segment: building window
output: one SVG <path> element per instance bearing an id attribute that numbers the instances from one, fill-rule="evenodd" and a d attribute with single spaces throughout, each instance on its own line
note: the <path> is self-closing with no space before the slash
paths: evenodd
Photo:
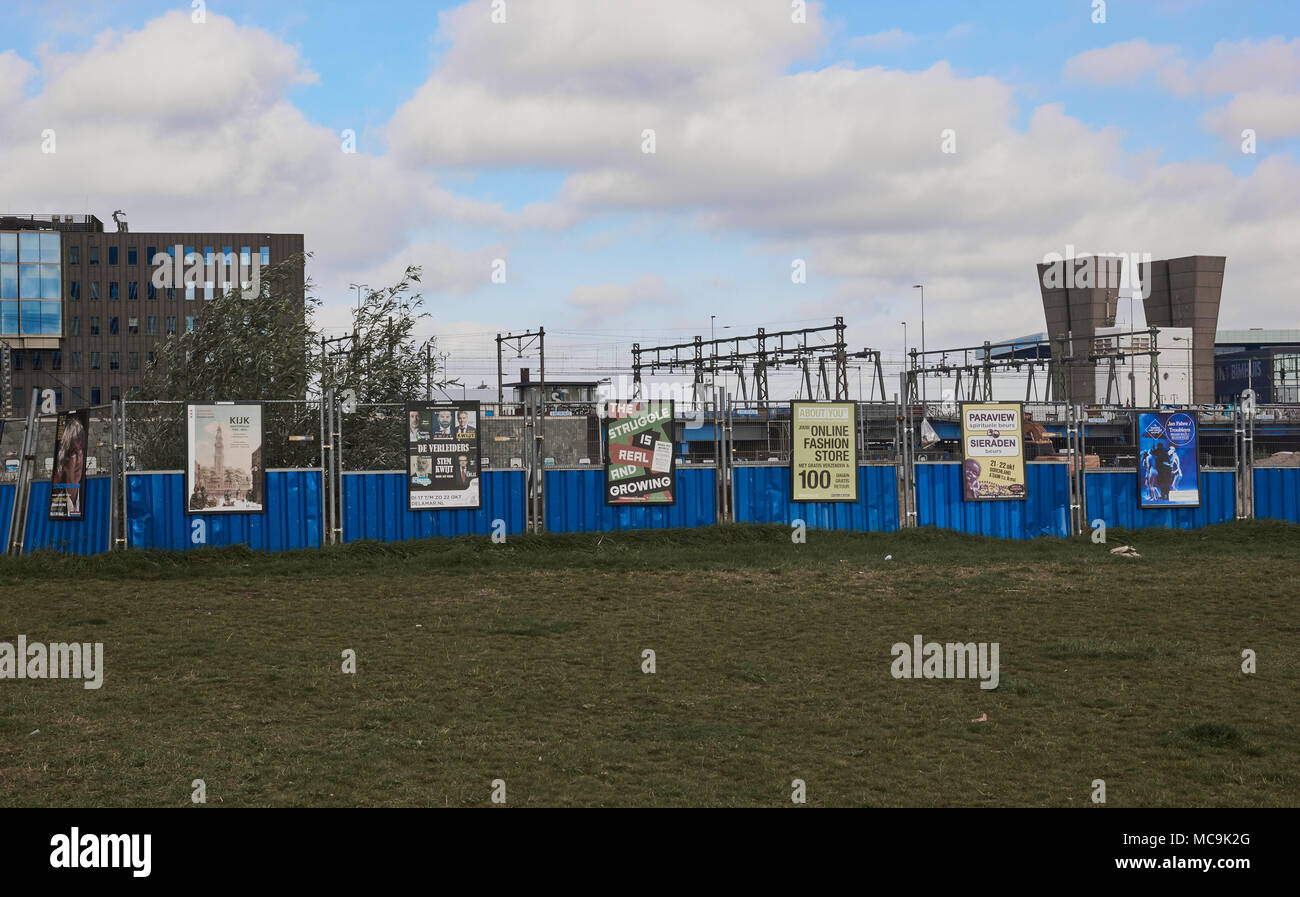
<path id="1" fill-rule="evenodd" d="M 42 369 L 42 360 L 43 352 L 40 350 L 33 350 L 32 355 L 32 364 L 31 368 L 33 371 Z"/>
<path id="2" fill-rule="evenodd" d="M 148 351 L 146 355 L 146 362 L 148 367 L 151 368 L 155 365 L 155 351 Z"/>
<path id="3" fill-rule="evenodd" d="M 73 371 L 79 371 L 81 366 L 81 357 L 80 353 L 75 351 L 70 353 L 70 369 Z"/>
<path id="4" fill-rule="evenodd" d="M 147 290 L 147 298 L 150 300 L 157 300 L 157 288 L 150 280 Z"/>
<path id="5" fill-rule="evenodd" d="M 100 370 L 100 352 L 91 352 L 89 355 L 89 366 L 91 370 Z"/>
<path id="6" fill-rule="evenodd" d="M 118 265 L 118 247 L 114 246 L 108 246 L 108 265 Z"/>
<path id="7" fill-rule="evenodd" d="M 101 403 L 101 391 L 99 387 L 91 387 L 91 403 L 94 407 Z"/>
<path id="8" fill-rule="evenodd" d="M 156 246 L 146 246 L 146 263 L 156 267 L 158 265 Z"/>
<path id="9" fill-rule="evenodd" d="M 60 336 L 62 331 L 61 233 L 28 231 L 19 233 L 0 234 L 0 335 L 25 336 Z"/>
<path id="10" fill-rule="evenodd" d="M 193 316 L 186 316 L 186 332 L 189 333 L 194 331 L 194 320 L 195 320 Z"/>
<path id="11" fill-rule="evenodd" d="M 147 319 L 147 332 L 154 335 L 157 331 L 157 327 L 156 316 L 150 315 Z"/>
<path id="12" fill-rule="evenodd" d="M 90 245 L 88 248 L 88 263 L 92 265 L 97 265 L 99 262 L 99 251 L 97 245 Z"/>
<path id="13" fill-rule="evenodd" d="M 110 365 L 110 370 L 118 371 L 120 367 L 119 360 L 119 354 L 116 350 L 109 353 L 110 357 L 109 361 Z"/>
<path id="14" fill-rule="evenodd" d="M 170 302 L 174 302 L 176 298 L 176 291 L 175 287 L 166 287 L 166 299 Z"/>
<path id="15" fill-rule="evenodd" d="M 138 352 L 134 351 L 128 353 L 128 369 L 134 371 L 138 370 L 139 366 Z"/>
<path id="16" fill-rule="evenodd" d="M 99 292 L 98 281 L 93 280 L 89 282 L 89 301 L 95 301 L 99 300 Z"/>
<path id="17" fill-rule="evenodd" d="M 137 253 L 137 248 L 133 246 L 127 248 L 127 264 L 133 266 L 138 264 Z"/>
<path id="18" fill-rule="evenodd" d="M 119 332 L 119 318 L 115 316 L 110 317 L 109 330 L 110 335 L 117 335 Z"/>
<path id="19" fill-rule="evenodd" d="M 184 288 L 186 301 L 194 301 L 196 293 L 195 292 L 196 286 L 195 282 L 187 281 Z"/>
<path id="20" fill-rule="evenodd" d="M 72 265 L 79 265 L 79 246 L 74 244 L 69 246 L 69 263 Z"/>
<path id="21" fill-rule="evenodd" d="M 109 284 L 109 299 L 114 301 L 120 298 L 119 284 L 115 281 L 111 281 Z"/>
<path id="22" fill-rule="evenodd" d="M 260 265 L 264 267 L 269 266 L 270 262 L 270 246 L 262 246 L 260 250 Z"/>
<path id="23" fill-rule="evenodd" d="M 79 281 L 69 281 L 69 299 L 75 301 L 79 300 Z"/>
<path id="24" fill-rule="evenodd" d="M 111 400 L 116 401 L 120 399 L 120 386 L 111 386 L 110 389 L 110 396 Z"/>
<path id="25" fill-rule="evenodd" d="M 51 360 L 51 370 L 62 370 L 62 351 L 57 349 L 52 351 Z"/>
<path id="26" fill-rule="evenodd" d="M 80 407 L 83 400 L 81 387 L 77 386 L 72 386 L 70 389 L 72 407 Z"/>
<path id="27" fill-rule="evenodd" d="M 138 318 L 136 317 L 130 317 L 128 320 L 128 334 L 139 334 Z"/>
<path id="28" fill-rule="evenodd" d="M 100 329 L 99 316 L 90 316 L 90 328 L 89 335 L 99 335 Z"/>
<path id="29" fill-rule="evenodd" d="M 166 331 L 168 335 L 176 335 L 176 316 L 168 316 L 166 319 Z"/>
<path id="30" fill-rule="evenodd" d="M 80 320 L 79 316 L 72 316 L 70 324 L 70 335 L 75 336 L 79 335 L 80 329 Z"/>
<path id="31" fill-rule="evenodd" d="M 209 266 L 213 265 L 215 255 L 213 247 L 204 247 L 204 262 L 205 266 Z"/>
<path id="32" fill-rule="evenodd" d="M 63 407 L 63 394 L 62 389 L 56 387 L 54 391 L 55 397 L 55 402 L 56 406 Z"/>
<path id="33" fill-rule="evenodd" d="M 133 301 L 138 299 L 138 282 L 132 281 L 128 283 L 128 299 Z"/>
<path id="34" fill-rule="evenodd" d="M 11 350 L 11 366 L 12 370 L 22 370 L 23 366 L 22 363 L 23 353 L 18 350 Z"/>

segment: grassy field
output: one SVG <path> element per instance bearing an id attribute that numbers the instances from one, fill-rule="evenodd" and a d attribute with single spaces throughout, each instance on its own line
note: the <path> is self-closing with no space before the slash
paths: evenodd
<path id="1" fill-rule="evenodd" d="M 1110 532 L 1110 545 L 1048 539 L 1016 543 L 923 530 L 884 535 L 817 533 L 796 546 L 782 527 L 734 527 L 653 533 L 520 537 L 498 546 L 484 538 L 382 545 L 374 543 L 268 557 L 237 549 L 205 550 L 186 556 L 129 552 L 94 558 L 43 556 L 0 560 L 0 640 L 103 642 L 105 675 L 99 691 L 68 680 L 0 680 L 0 804 L 14 806 L 189 806 L 192 779 L 205 780 L 208 805 L 489 805 L 493 779 L 505 779 L 507 805 L 674 805 L 791 806 L 791 780 L 805 780 L 808 805 L 1091 806 L 1092 780 L 1104 779 L 1108 806 L 1295 806 L 1300 800 L 1296 723 L 1300 676 L 1300 527 L 1255 521 L 1188 532 Z M 896 680 L 890 675 L 892 644 L 928 640 L 1000 643 L 1000 686 L 982 691 L 977 680 Z M 1113 557 L 1106 549 L 1128 542 L 1142 558 Z M 1257 652 L 1258 673 L 1243 675 L 1241 653 Z M 356 674 L 341 672 L 343 650 L 356 651 Z M 641 672 L 645 649 L 656 651 L 654 674 Z"/>

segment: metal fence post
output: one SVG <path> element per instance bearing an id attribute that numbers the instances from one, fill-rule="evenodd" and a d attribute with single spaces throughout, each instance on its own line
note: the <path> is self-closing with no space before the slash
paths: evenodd
<path id="1" fill-rule="evenodd" d="M 13 509 L 11 517 L 9 554 L 21 555 L 25 535 L 26 515 L 35 456 L 36 442 L 36 415 L 39 398 L 39 388 L 33 387 L 31 391 L 28 414 L 20 450 L 20 464 L 16 483 Z"/>
<path id="2" fill-rule="evenodd" d="M 125 493 L 124 482 L 119 483 L 119 476 L 124 476 L 124 464 L 120 464 L 118 453 L 119 448 L 118 429 L 119 406 L 121 399 L 111 399 L 109 416 L 110 420 L 110 528 L 109 551 L 119 549 L 119 540 L 120 524 L 124 524 L 124 518 L 119 520 L 118 496 Z"/>

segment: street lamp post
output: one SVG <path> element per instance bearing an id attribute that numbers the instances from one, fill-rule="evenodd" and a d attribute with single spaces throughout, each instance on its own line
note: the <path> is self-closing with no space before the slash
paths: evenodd
<path id="1" fill-rule="evenodd" d="M 360 284 L 354 283 L 350 283 L 348 288 L 354 288 L 357 292 L 357 307 L 359 312 L 361 308 L 361 289 L 363 288 L 369 289 L 369 285 L 364 283 Z"/>
<path id="2" fill-rule="evenodd" d="M 920 290 L 921 302 L 922 353 L 923 365 L 926 347 L 925 334 L 924 290 L 923 284 L 916 284 L 912 287 Z M 923 374 L 921 383 L 922 397 L 923 404 L 926 398 L 926 379 Z"/>

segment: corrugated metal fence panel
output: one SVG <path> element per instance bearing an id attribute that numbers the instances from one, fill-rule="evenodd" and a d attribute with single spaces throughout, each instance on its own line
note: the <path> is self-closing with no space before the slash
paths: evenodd
<path id="1" fill-rule="evenodd" d="M 31 483 L 26 516 L 26 528 L 23 535 L 25 553 L 39 549 L 60 551 L 72 554 L 90 555 L 109 550 L 111 479 L 106 476 L 86 478 L 85 517 L 76 521 L 49 521 L 50 480 L 38 480 Z"/>
<path id="2" fill-rule="evenodd" d="M 1196 508 L 1162 509 L 1140 509 L 1138 502 L 1138 475 L 1136 471 L 1085 471 L 1088 520 L 1103 519 L 1107 526 L 1134 529 L 1159 527 L 1191 529 L 1234 520 L 1236 516 L 1235 475 L 1233 471 L 1202 471 L 1200 475 L 1201 505 Z"/>
<path id="3" fill-rule="evenodd" d="M 1255 517 L 1260 518 L 1271 518 L 1300 523 L 1300 468 L 1254 468 Z M 3 498 L 0 496 L 0 507 L 3 507 Z"/>
<path id="4" fill-rule="evenodd" d="M 809 528 L 863 531 L 895 531 L 899 526 L 897 468 L 891 465 L 860 465 L 858 471 L 858 501 L 854 503 L 841 502 L 795 503 L 790 500 L 790 468 L 786 466 L 736 466 L 733 471 L 735 494 L 735 518 L 737 522 L 789 524 L 793 519 L 803 519 Z"/>
<path id="5" fill-rule="evenodd" d="M 1023 500 L 963 502 L 962 464 L 953 462 L 916 464 L 916 481 L 918 526 L 932 526 L 974 534 L 1022 539 L 1044 536 L 1069 536 L 1069 490 L 1066 465 L 1057 463 L 1031 463 L 1026 465 L 1027 497 Z"/>
<path id="6" fill-rule="evenodd" d="M 716 471 L 711 467 L 678 467 L 677 472 L 677 492 L 675 505 L 637 505 L 607 506 L 604 501 L 604 469 L 549 470 L 545 472 L 545 530 L 551 532 L 630 530 L 708 526 L 716 523 Z"/>
<path id="7" fill-rule="evenodd" d="M 0 484 L 0 551 L 7 550 L 10 524 L 16 490 L 16 485 L 12 483 Z"/>
<path id="8" fill-rule="evenodd" d="M 321 472 L 310 470 L 270 471 L 266 474 L 266 509 L 264 514 L 220 514 L 188 515 L 184 513 L 184 476 L 180 473 L 127 473 L 127 535 L 129 548 L 180 550 L 200 547 L 245 544 L 256 550 L 278 551 L 320 547 L 323 528 L 321 518 Z M 206 541 L 200 544 L 192 542 L 193 522 L 196 518 L 204 521 Z"/>
<path id="9" fill-rule="evenodd" d="M 367 539 L 390 541 L 469 535 L 491 535 L 493 519 L 504 519 L 507 534 L 523 533 L 526 522 L 526 479 L 524 470 L 493 470 L 483 472 L 481 479 L 481 507 L 477 509 L 408 512 L 405 475 L 401 472 L 344 473 L 343 478 L 343 538 L 345 542 Z"/>

